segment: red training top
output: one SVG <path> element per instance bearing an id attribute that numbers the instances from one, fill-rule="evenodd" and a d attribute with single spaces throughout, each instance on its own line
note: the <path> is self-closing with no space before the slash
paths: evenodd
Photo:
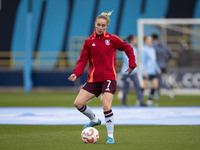
<path id="1" fill-rule="evenodd" d="M 125 51 L 125 52 L 129 59 L 129 67 L 133 69 L 136 67 L 135 58 L 132 47 L 128 44 L 122 40 L 116 35 L 114 35 L 110 34 L 105 31 L 103 34 L 99 35 L 96 34 L 96 30 L 94 30 L 94 32 L 90 37 L 85 40 L 81 53 L 80 57 L 74 70 L 74 74 L 78 77 L 82 75 L 85 67 L 89 59 L 88 78 L 88 82 L 99 82 L 107 80 L 117 80 L 116 67 L 116 49 L 117 49 L 121 51 Z"/>

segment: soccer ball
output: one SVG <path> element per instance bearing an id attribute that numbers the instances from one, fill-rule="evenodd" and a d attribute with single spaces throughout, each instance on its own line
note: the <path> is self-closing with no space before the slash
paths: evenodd
<path id="1" fill-rule="evenodd" d="M 81 139 L 82 139 L 84 143 L 93 143 L 93 144 L 97 142 L 99 138 L 99 134 L 98 130 L 92 127 L 88 127 L 84 129 L 81 134 Z"/>

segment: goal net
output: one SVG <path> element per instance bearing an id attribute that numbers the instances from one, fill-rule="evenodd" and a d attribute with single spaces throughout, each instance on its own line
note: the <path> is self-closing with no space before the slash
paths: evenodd
<path id="1" fill-rule="evenodd" d="M 157 34 L 160 41 L 164 42 L 172 51 L 172 58 L 168 62 L 168 73 L 164 77 L 165 82 L 169 85 L 175 88 L 200 88 L 200 74 L 199 70 L 200 62 L 200 19 L 138 19 L 137 23 L 138 41 L 138 46 L 139 52 L 143 48 L 144 44 L 143 40 L 144 36 L 150 36 L 153 34 Z M 139 71 L 140 73 L 140 64 L 138 64 Z M 141 75 L 140 78 L 141 81 Z"/>
<path id="2" fill-rule="evenodd" d="M 173 67 L 178 67 L 185 68 L 189 67 L 195 68 L 199 67 L 200 63 L 200 19 L 139 19 L 137 23 L 138 31 L 138 49 L 141 50 L 144 44 L 143 41 L 143 37 L 149 35 L 156 34 L 158 35 L 160 40 L 166 44 L 172 51 L 173 57 L 174 58 L 169 61 L 168 66 Z"/>

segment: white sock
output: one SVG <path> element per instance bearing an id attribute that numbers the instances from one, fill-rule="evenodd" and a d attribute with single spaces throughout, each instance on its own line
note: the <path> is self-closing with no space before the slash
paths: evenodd
<path id="1" fill-rule="evenodd" d="M 107 129 L 108 136 L 112 138 L 113 138 L 114 128 L 114 116 L 112 110 L 111 108 L 111 110 L 104 112 L 105 117 L 105 121 Z"/>
<path id="2" fill-rule="evenodd" d="M 97 123 L 98 121 L 98 119 L 95 114 L 94 119 L 90 120 L 93 122 Z"/>
<path id="3" fill-rule="evenodd" d="M 91 108 L 90 109 L 87 105 L 83 105 L 83 107 L 79 109 L 78 110 L 84 114 L 86 116 L 93 122 L 98 122 L 98 119 L 92 111 Z"/>

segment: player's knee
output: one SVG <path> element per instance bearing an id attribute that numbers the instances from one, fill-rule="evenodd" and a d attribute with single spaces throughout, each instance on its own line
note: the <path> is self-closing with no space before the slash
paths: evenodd
<path id="1" fill-rule="evenodd" d="M 157 89 L 158 87 L 158 85 L 153 85 L 152 88 Z"/>
<path id="2" fill-rule="evenodd" d="M 111 106 L 106 104 L 104 105 L 103 106 L 103 110 L 105 111 L 109 111 L 111 108 Z"/>
<path id="3" fill-rule="evenodd" d="M 142 88 L 145 89 L 148 87 L 148 84 L 143 84 Z"/>
<path id="4" fill-rule="evenodd" d="M 79 103 L 81 102 L 74 101 L 74 106 L 78 109 L 82 108 L 83 104 Z"/>
<path id="5" fill-rule="evenodd" d="M 158 84 L 154 84 L 151 86 L 155 89 L 159 88 L 158 87 Z"/>
<path id="6" fill-rule="evenodd" d="M 147 89 L 147 86 L 144 86 L 143 84 L 142 89 Z"/>

